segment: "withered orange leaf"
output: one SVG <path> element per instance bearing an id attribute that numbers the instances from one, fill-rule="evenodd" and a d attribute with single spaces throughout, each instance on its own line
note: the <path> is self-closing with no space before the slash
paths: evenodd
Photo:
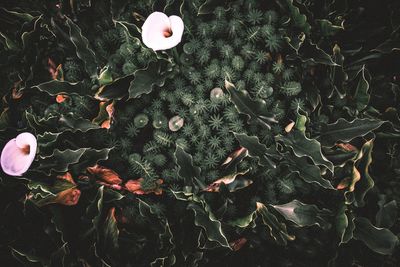
<path id="1" fill-rule="evenodd" d="M 61 192 L 56 195 L 58 196 L 54 199 L 54 203 L 57 203 L 62 205 L 71 206 L 75 205 L 78 203 L 81 193 L 81 192 L 79 189 L 75 188 L 69 188 L 69 189 L 62 191 Z"/>
<path id="2" fill-rule="evenodd" d="M 95 166 L 87 168 L 88 172 L 96 176 L 105 182 L 109 184 L 119 184 L 123 181 L 122 180 L 118 174 L 112 170 L 110 169 L 99 165 L 95 165 Z"/>

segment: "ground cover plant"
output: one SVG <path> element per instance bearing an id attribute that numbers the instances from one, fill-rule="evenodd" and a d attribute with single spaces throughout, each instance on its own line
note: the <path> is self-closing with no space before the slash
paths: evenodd
<path id="1" fill-rule="evenodd" d="M 395 0 L 376 1 L 318 0 L 193 0 L 107 0 L 21 1 L 0 2 L 0 145 L 1 151 L 0 192 L 0 260 L 4 266 L 394 266 L 400 265 L 398 203 L 400 199 L 400 55 L 400 3 Z"/>

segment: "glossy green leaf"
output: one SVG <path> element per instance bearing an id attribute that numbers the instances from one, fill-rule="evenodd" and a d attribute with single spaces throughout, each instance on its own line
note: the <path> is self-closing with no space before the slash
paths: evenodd
<path id="1" fill-rule="evenodd" d="M 344 28 L 342 25 L 340 26 L 335 25 L 330 21 L 326 19 L 316 19 L 315 22 L 316 26 L 317 24 L 318 29 L 321 33 L 323 36 L 327 36 L 327 37 L 336 35 L 338 33 L 344 30 Z"/>
<path id="2" fill-rule="evenodd" d="M 73 150 L 69 149 L 63 150 L 54 150 L 52 155 L 46 156 L 40 156 L 38 161 L 39 165 L 37 168 L 37 170 L 49 175 L 54 172 L 67 172 L 73 165 L 77 164 L 82 169 L 83 169 L 96 163 L 99 160 L 108 158 L 109 149 L 96 150 L 91 148 L 79 148 L 81 149 Z M 77 168 L 77 166 L 74 167 Z"/>
<path id="3" fill-rule="evenodd" d="M 338 93 L 340 97 L 344 97 L 346 93 L 345 83 L 348 79 L 348 76 L 344 70 L 343 63 L 344 65 L 344 57 L 341 52 L 340 46 L 336 44 L 333 48 L 333 57 L 332 55 L 333 60 L 337 65 L 331 67 L 330 78 L 333 90 L 332 91 L 328 96 L 331 97 L 333 93 L 335 89 Z"/>
<path id="4" fill-rule="evenodd" d="M 56 80 L 50 80 L 52 81 L 45 82 L 38 85 L 33 86 L 33 88 L 35 88 L 43 92 L 45 92 L 52 96 L 58 95 L 61 94 L 69 95 L 74 94 L 83 95 L 88 92 L 85 92 L 85 88 L 81 82 L 72 83 L 64 81 Z"/>
<path id="5" fill-rule="evenodd" d="M 399 42 L 398 38 L 390 38 L 380 44 L 374 49 L 372 49 L 372 51 L 381 52 L 379 53 L 388 54 L 400 50 Z"/>
<path id="6" fill-rule="evenodd" d="M 71 41 L 74 45 L 76 49 L 76 53 L 77 57 L 81 59 L 85 66 L 87 73 L 92 77 L 97 76 L 97 61 L 96 56 L 94 52 L 90 47 L 89 41 L 86 37 L 82 35 L 81 29 L 70 19 L 66 17 L 66 23 L 69 29 L 69 37 Z"/>
<path id="7" fill-rule="evenodd" d="M 245 134 L 234 133 L 235 138 L 238 140 L 240 145 L 248 150 L 249 155 L 258 159 L 261 166 L 268 166 L 272 168 L 276 168 L 276 164 L 270 159 L 272 152 L 270 148 L 267 148 L 267 146 L 263 144 L 261 144 L 257 136 L 249 136 Z"/>
<path id="8" fill-rule="evenodd" d="M 144 94 L 149 94 L 156 86 L 160 87 L 164 85 L 166 79 L 172 69 L 171 64 L 168 60 L 162 59 L 158 59 L 160 60 L 154 61 L 149 63 L 148 67 L 144 69 L 140 69 L 134 72 L 134 78 L 131 82 L 128 90 L 129 94 L 129 98 L 137 98 Z"/>
<path id="9" fill-rule="evenodd" d="M 81 171 L 87 169 L 85 168 L 96 165 L 99 161 L 106 160 L 108 159 L 110 151 L 113 149 L 111 148 L 104 148 L 102 149 L 87 149 L 84 154 L 80 157 L 79 162 L 80 163 L 75 164 L 69 168 L 74 172 L 77 173 L 83 172 Z"/>
<path id="10" fill-rule="evenodd" d="M 257 211 L 260 216 L 263 223 L 267 228 L 269 232 L 269 233 L 275 242 L 280 245 L 286 245 L 288 241 L 292 241 L 296 238 L 293 236 L 288 234 L 286 227 L 286 225 L 278 220 L 278 219 L 274 214 L 270 212 L 266 205 L 263 204 L 259 202 L 257 202 Z"/>
<path id="11" fill-rule="evenodd" d="M 35 17 L 28 13 L 20 12 L 11 10 L 7 10 L 7 9 L 2 7 L 1 10 L 7 13 L 8 14 L 20 19 L 26 22 L 28 22 L 32 21 Z"/>
<path id="12" fill-rule="evenodd" d="M 358 240 L 363 241 L 370 249 L 379 254 L 388 255 L 392 254 L 395 248 L 399 242 L 398 237 L 389 230 L 385 228 L 378 228 L 372 225 L 370 221 L 366 218 L 362 217 L 357 217 L 355 220 L 356 227 L 354 233 L 354 238 Z"/>
<path id="13" fill-rule="evenodd" d="M 311 29 L 311 25 L 307 22 L 307 17 L 299 11 L 301 10 L 294 4 L 300 4 L 297 2 L 292 1 L 294 0 L 277 0 L 275 1 L 285 12 L 289 12 L 290 16 L 293 26 L 308 34 L 309 33 Z"/>
<path id="14" fill-rule="evenodd" d="M 289 163 L 288 165 L 288 169 L 293 173 L 297 173 L 305 182 L 310 183 L 314 183 L 319 185 L 324 188 L 329 189 L 334 189 L 331 184 L 329 180 L 325 179 L 321 176 L 321 171 L 317 166 L 309 164 L 306 158 L 304 157 L 300 158 L 291 154 L 287 153 L 285 157 L 285 158 Z"/>
<path id="15" fill-rule="evenodd" d="M 323 50 L 320 48 L 315 44 L 310 41 L 305 41 L 298 51 L 299 57 L 303 62 L 311 63 L 316 64 L 320 64 L 330 66 L 337 66 L 337 64 L 333 61 L 332 57 Z"/>
<path id="16" fill-rule="evenodd" d="M 101 70 L 98 79 L 100 87 L 101 86 L 111 83 L 113 81 L 111 68 L 108 65 Z"/>
<path id="17" fill-rule="evenodd" d="M 104 222 L 100 225 L 101 229 L 99 232 L 99 238 L 98 243 L 96 247 L 97 251 L 101 249 L 101 253 L 107 254 L 112 253 L 119 247 L 118 239 L 119 237 L 119 231 L 117 223 L 115 216 L 115 208 L 111 208 L 108 212 Z"/>
<path id="18" fill-rule="evenodd" d="M 206 234 L 208 240 L 217 242 L 223 247 L 230 248 L 228 241 L 222 230 L 222 226 L 220 221 L 213 216 L 209 206 L 205 202 L 201 202 L 201 204 L 192 202 L 188 204 L 188 209 L 190 209 L 194 212 L 195 220 L 194 222 L 196 226 L 203 228 Z"/>
<path id="19" fill-rule="evenodd" d="M 105 84 L 106 85 L 101 86 L 97 93 L 96 92 L 95 98 L 96 98 L 102 101 L 106 101 L 112 99 L 119 100 L 128 95 L 129 86 L 134 78 L 134 75 L 132 74 L 115 79 L 113 82 Z"/>
<path id="20" fill-rule="evenodd" d="M 341 149 L 334 149 L 336 148 L 331 149 L 326 147 L 323 148 L 324 153 L 323 153 L 326 158 L 336 166 L 338 166 L 342 165 L 348 161 L 356 158 L 357 154 L 357 151 L 345 151 Z"/>
<path id="21" fill-rule="evenodd" d="M 324 229 L 328 229 L 330 226 L 328 220 L 331 214 L 330 210 L 324 209 L 320 209 L 315 205 L 304 204 L 296 199 L 288 203 L 280 205 L 270 205 L 288 220 L 293 222 L 299 226 L 302 227 L 316 225 Z"/>
<path id="22" fill-rule="evenodd" d="M 70 115 L 61 115 L 60 119 L 59 120 L 60 125 L 59 130 L 63 131 L 65 130 L 69 130 L 73 132 L 79 131 L 84 132 L 86 132 L 93 129 L 100 129 L 99 125 L 95 124 L 88 120 L 83 118 L 75 118 Z"/>
<path id="23" fill-rule="evenodd" d="M 3 43 L 3 44 L 6 49 L 13 50 L 18 50 L 18 45 L 9 37 L 5 34 L 1 32 L 0 33 L 0 42 Z"/>
<path id="24" fill-rule="evenodd" d="M 340 239 L 340 244 L 349 242 L 353 237 L 353 233 L 355 228 L 354 219 L 354 215 L 348 210 L 346 205 L 343 205 L 339 210 L 337 215 L 335 219 L 335 227 Z"/>
<path id="25" fill-rule="evenodd" d="M 275 137 L 276 141 L 281 142 L 287 147 L 290 147 L 293 151 L 293 153 L 298 157 L 308 156 L 316 165 L 324 166 L 328 168 L 332 173 L 334 168 L 333 164 L 327 159 L 325 157 L 322 153 L 321 149 L 321 145 L 318 141 L 314 139 L 310 139 L 305 136 L 305 134 L 297 130 L 293 130 L 285 136 L 281 135 Z"/>
<path id="26" fill-rule="evenodd" d="M 365 66 L 363 66 L 357 75 L 356 80 L 358 80 L 358 82 L 355 93 L 354 94 L 354 98 L 356 101 L 356 107 L 358 111 L 360 111 L 364 110 L 367 106 L 369 102 L 370 98 L 369 89 L 369 83 L 366 77 L 366 71 Z"/>
<path id="27" fill-rule="evenodd" d="M 37 169 L 47 174 L 48 176 L 52 172 L 66 172 L 71 164 L 75 164 L 79 162 L 80 159 L 87 149 L 88 148 L 79 148 L 81 149 L 73 150 L 69 149 L 61 151 L 57 149 L 57 150 L 53 151 L 52 155 L 44 157 L 40 157 L 39 162 L 39 166 Z"/>
<path id="28" fill-rule="evenodd" d="M 76 185 L 66 180 L 62 179 L 55 179 L 54 183 L 50 184 L 42 182 L 32 181 L 28 184 L 28 188 L 30 189 L 32 194 L 30 199 L 36 206 L 41 207 L 49 204 L 54 203 L 58 193 L 71 188 L 75 188 Z"/>
<path id="29" fill-rule="evenodd" d="M 274 115 L 268 112 L 268 108 L 265 101 L 260 99 L 255 100 L 251 99 L 250 95 L 246 90 L 242 90 L 236 89 L 232 83 L 225 81 L 225 86 L 227 90 L 230 95 L 230 100 L 235 106 L 239 113 L 247 115 L 252 121 L 256 121 L 262 126 L 269 130 L 271 128 L 270 123 L 274 123 L 277 122 L 274 117 Z"/>
<path id="30" fill-rule="evenodd" d="M 200 178 L 200 168 L 193 165 L 193 160 L 191 155 L 184 151 L 184 149 L 178 145 L 177 144 L 176 149 L 174 154 L 175 160 L 179 168 L 178 174 L 184 181 L 185 186 L 189 186 L 189 187 L 193 186 L 193 181 L 194 177 Z"/>
<path id="31" fill-rule="evenodd" d="M 246 171 L 232 173 L 216 180 L 204 189 L 205 191 L 214 192 L 219 192 L 222 187 L 226 188 L 229 192 L 234 192 L 236 191 L 244 188 L 251 185 L 253 181 L 244 177 L 250 171 L 248 170 L 244 170 Z"/>
<path id="32" fill-rule="evenodd" d="M 57 133 L 45 132 L 45 133 L 38 135 L 37 136 L 38 146 L 39 144 L 40 148 L 47 148 L 52 146 L 57 140 L 61 133 Z"/>
<path id="33" fill-rule="evenodd" d="M 372 178 L 369 173 L 369 168 L 372 161 L 372 157 L 373 139 L 364 144 L 359 154 L 359 159 L 355 162 L 355 166 L 358 170 L 360 174 L 360 181 L 356 182 L 354 191 L 355 201 L 355 205 L 360 207 L 365 205 L 364 198 L 367 192 L 374 186 L 374 182 Z"/>
<path id="34" fill-rule="evenodd" d="M 229 225 L 234 226 L 242 228 L 246 228 L 246 227 L 250 226 L 254 227 L 255 225 L 254 221 L 257 217 L 257 214 L 255 210 L 254 212 L 252 212 L 246 216 L 243 217 L 239 217 L 235 219 L 231 220 L 226 223 Z"/>
<path id="35" fill-rule="evenodd" d="M 378 202 L 380 208 L 376 215 L 376 223 L 377 227 L 390 228 L 395 224 L 398 218 L 398 206 L 396 200 L 393 200 L 385 204 Z"/>
<path id="36" fill-rule="evenodd" d="M 208 240 L 212 242 L 216 242 L 223 247 L 230 248 L 228 241 L 225 235 L 222 230 L 222 225 L 220 221 L 215 217 L 210 208 L 208 204 L 202 199 L 193 193 L 179 192 L 172 191 L 176 199 L 186 201 L 188 202 L 187 209 L 194 211 L 194 224 L 199 227 L 203 229 Z"/>
<path id="37" fill-rule="evenodd" d="M 374 119 L 355 119 L 349 122 L 342 118 L 341 118 L 334 123 L 330 124 L 323 124 L 320 133 L 319 139 L 322 145 L 327 146 L 333 146 L 337 142 L 348 142 L 357 137 L 361 137 L 378 128 L 385 122 L 380 120 Z"/>

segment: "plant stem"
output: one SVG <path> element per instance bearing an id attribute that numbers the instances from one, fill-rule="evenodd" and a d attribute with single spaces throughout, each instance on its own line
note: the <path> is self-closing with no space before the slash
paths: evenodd
<path id="1" fill-rule="evenodd" d="M 179 63 L 181 63 L 179 54 L 175 46 L 173 49 L 172 47 L 172 51 L 174 59 L 176 63 L 176 64 L 180 66 L 181 64 Z"/>

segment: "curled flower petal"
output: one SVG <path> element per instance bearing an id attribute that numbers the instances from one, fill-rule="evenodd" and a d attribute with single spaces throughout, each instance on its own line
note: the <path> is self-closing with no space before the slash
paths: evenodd
<path id="1" fill-rule="evenodd" d="M 37 148 L 37 140 L 33 134 L 25 132 L 20 134 L 15 138 L 10 140 L 5 146 L 2 151 L 1 156 L 1 166 L 4 172 L 9 175 L 14 176 L 20 176 L 28 170 L 32 163 L 35 157 Z"/>
<path id="2" fill-rule="evenodd" d="M 174 15 L 169 17 L 165 14 L 161 12 L 154 12 L 148 16 L 142 27 L 142 41 L 147 47 L 151 48 L 155 51 L 160 50 L 164 50 L 172 48 L 179 44 L 181 41 L 184 29 L 184 24 L 181 18 Z"/>

